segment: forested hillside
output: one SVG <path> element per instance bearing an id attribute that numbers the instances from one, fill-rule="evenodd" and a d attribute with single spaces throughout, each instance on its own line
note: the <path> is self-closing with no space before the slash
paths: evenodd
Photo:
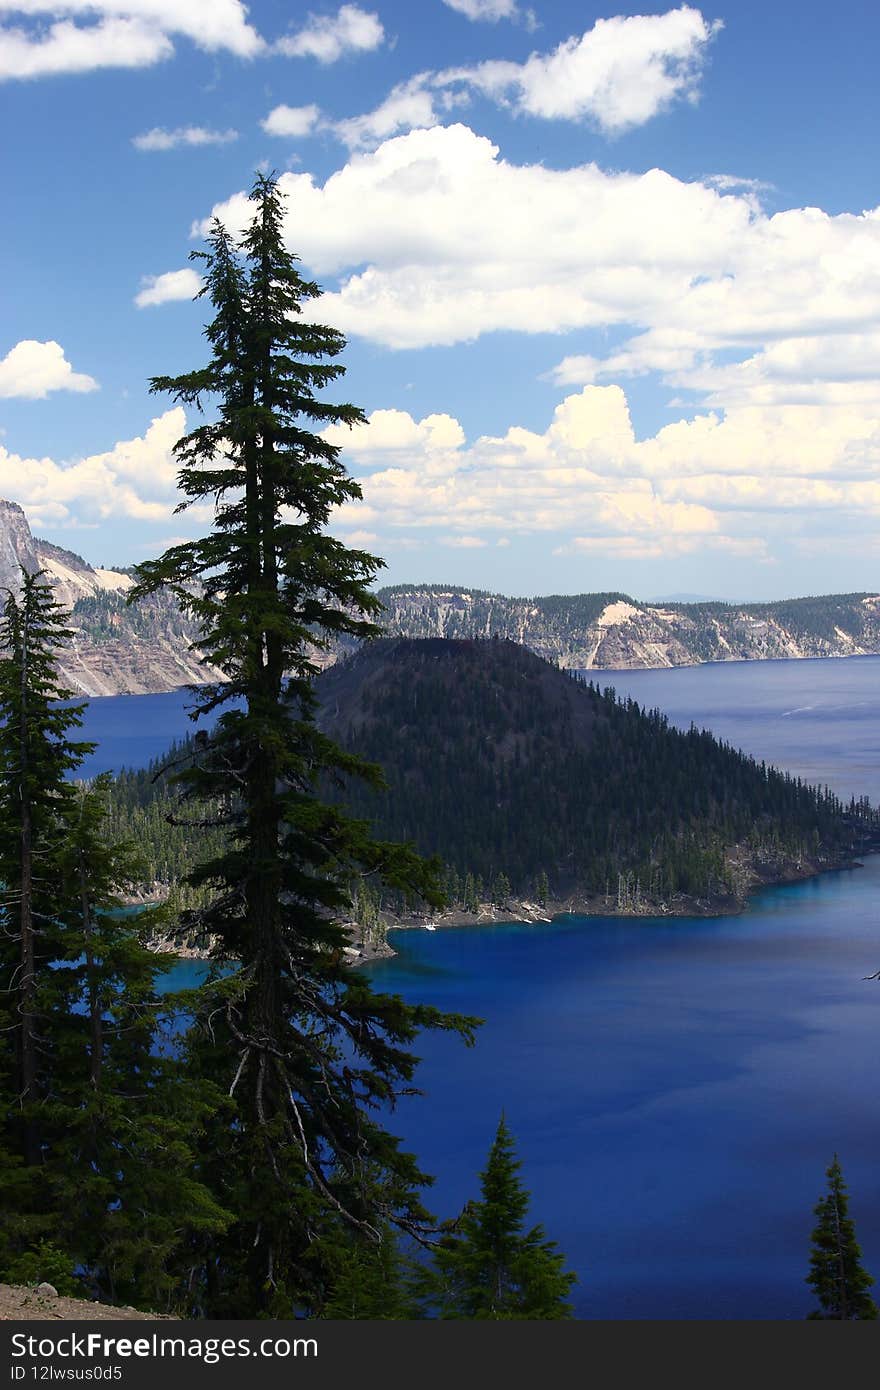
<path id="1" fill-rule="evenodd" d="M 873 834 L 875 816 L 866 805 L 843 806 L 835 797 L 758 763 L 695 728 L 685 733 L 670 727 L 665 717 L 570 676 L 509 641 L 385 640 L 371 644 L 318 678 L 322 728 L 344 746 L 382 765 L 388 789 L 378 793 L 361 784 L 328 788 L 358 814 L 373 821 L 383 837 L 412 840 L 422 852 L 440 855 L 446 866 L 449 898 L 464 907 L 511 892 L 559 899 L 573 893 L 611 895 L 624 910 L 687 896 L 741 895 L 757 873 L 770 880 L 800 865 L 804 871 L 841 861 Z M 168 823 L 175 804 L 173 787 L 154 771 L 118 778 L 114 795 L 113 832 L 132 835 L 148 854 L 155 879 L 176 879 L 205 848 L 190 828 Z M 184 749 L 169 755 L 175 765 Z"/>

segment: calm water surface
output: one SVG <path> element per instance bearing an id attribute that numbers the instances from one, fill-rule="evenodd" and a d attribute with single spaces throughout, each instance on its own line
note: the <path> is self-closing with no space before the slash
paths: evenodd
<path id="1" fill-rule="evenodd" d="M 535 1218 L 560 1242 L 578 1276 L 576 1311 L 583 1318 L 801 1318 L 813 1306 L 805 1283 L 813 1206 L 824 1190 L 824 1170 L 836 1150 L 841 1156 L 866 1265 L 880 1278 L 880 1107 L 876 1087 L 880 986 L 862 979 L 880 966 L 880 857 L 862 868 L 759 894 L 745 916 L 700 921 L 565 919 L 551 925 L 394 932 L 397 959 L 370 967 L 377 987 L 487 1020 L 472 1051 L 449 1036 L 422 1036 L 421 1097 L 404 1101 L 393 1122 L 437 1181 L 429 1199 L 437 1214 L 448 1216 L 471 1196 L 502 1108 L 515 1133 Z M 837 661 L 742 663 L 656 672 L 600 673 L 602 682 L 660 709 L 685 728 L 693 720 L 754 754 L 848 795 L 880 797 L 880 657 Z M 89 708 L 86 736 L 102 740 L 92 768 L 142 765 L 185 730 L 184 696 L 96 699 Z"/>
<path id="2" fill-rule="evenodd" d="M 873 802 L 880 803 L 880 656 L 854 658 L 724 663 L 668 670 L 588 672 L 601 686 L 613 685 L 621 695 L 630 695 L 643 705 L 660 707 L 678 725 L 687 729 L 691 721 L 760 759 L 771 761 L 815 783 L 826 784 L 844 797 L 868 795 Z"/>

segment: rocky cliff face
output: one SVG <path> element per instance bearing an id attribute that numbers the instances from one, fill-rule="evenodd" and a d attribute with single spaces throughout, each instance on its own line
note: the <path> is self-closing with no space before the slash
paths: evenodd
<path id="1" fill-rule="evenodd" d="M 4 590 L 18 590 L 22 567 L 31 574 L 42 570 L 53 587 L 57 600 L 70 610 L 70 625 L 75 635 L 70 647 L 59 653 L 60 681 L 78 694 L 91 696 L 127 693 L 154 693 L 215 679 L 219 673 L 201 663 L 189 648 L 197 633 L 172 599 L 157 596 L 136 607 L 127 607 L 124 597 L 135 581 L 126 571 L 94 568 L 79 555 L 33 536 L 23 510 L 17 504 L 0 499 L 0 599 Z"/>
<path id="2" fill-rule="evenodd" d="M 507 637 L 567 669 L 624 669 L 672 667 L 707 662 L 880 654 L 880 594 L 856 594 L 789 600 L 767 604 L 731 605 L 720 603 L 659 605 L 642 604 L 621 593 L 517 599 L 470 590 L 433 586 L 398 587 L 380 592 L 386 611 L 385 625 L 390 634 L 415 637 Z"/>
<path id="3" fill-rule="evenodd" d="M 752 605 L 702 604 L 642 604 L 621 592 L 522 599 L 452 586 L 398 586 L 379 591 L 386 610 L 384 624 L 389 635 L 418 638 L 506 637 L 567 669 L 624 669 L 669 667 L 717 661 L 880 654 L 880 594 L 850 594 Z M 70 609 L 75 638 L 70 649 L 60 655 L 63 681 L 78 694 L 156 693 L 220 678 L 220 673 L 200 662 L 191 647 L 198 633 L 171 598 L 157 596 L 131 607 L 124 600 L 134 581 L 127 571 L 95 568 L 75 553 L 33 537 L 24 512 L 16 503 L 0 500 L 0 589 L 17 588 L 21 566 L 31 573 L 44 569 L 60 602 Z M 332 653 L 315 655 L 317 665 L 330 665 L 337 658 Z"/>
<path id="4" fill-rule="evenodd" d="M 25 513 L 16 503 L 0 499 L 0 595 L 11 589 L 17 590 L 21 568 L 33 574 L 39 567 L 33 540 Z"/>

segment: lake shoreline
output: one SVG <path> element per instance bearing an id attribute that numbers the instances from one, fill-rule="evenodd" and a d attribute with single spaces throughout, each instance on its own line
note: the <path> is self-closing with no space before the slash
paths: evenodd
<path id="1" fill-rule="evenodd" d="M 780 887 L 812 879 L 824 874 L 864 867 L 861 856 L 880 854 L 880 845 L 862 848 L 857 859 L 851 856 L 832 862 L 813 860 L 788 861 L 772 866 L 739 865 L 741 872 L 748 872 L 748 881 L 742 881 L 741 893 L 716 894 L 702 897 L 680 893 L 667 900 L 656 901 L 644 896 L 622 904 L 617 895 L 573 893 L 563 898 L 549 898 L 543 905 L 529 899 L 509 897 L 501 905 L 484 899 L 475 912 L 458 908 L 401 914 L 383 913 L 382 935 L 370 940 L 355 921 L 343 922 L 351 943 L 343 949 L 351 965 L 364 966 L 398 955 L 386 937 L 391 931 L 440 930 L 511 925 L 550 925 L 567 917 L 663 920 L 678 919 L 693 920 L 739 916 L 748 911 L 752 895 L 769 888 Z M 210 950 L 166 937 L 156 937 L 150 946 L 155 952 L 169 951 L 184 959 L 210 959 Z M 163 884 L 148 892 L 127 896 L 126 906 L 154 906 L 166 901 L 171 887 Z"/>
<path id="2" fill-rule="evenodd" d="M 565 898 L 549 898 L 544 905 L 525 899 L 511 898 L 500 904 L 483 901 L 475 913 L 457 909 L 407 914 L 385 914 L 384 931 L 434 930 L 511 925 L 549 925 L 568 916 L 651 920 L 676 918 L 690 920 L 739 916 L 749 910 L 751 896 L 767 888 L 780 887 L 812 879 L 824 874 L 864 867 L 861 858 L 848 857 L 833 863 L 814 861 L 788 862 L 774 871 L 761 872 L 752 867 L 751 878 L 741 897 L 731 893 L 703 898 L 679 893 L 667 903 L 643 899 L 636 905 L 618 906 L 617 895 L 570 895 Z M 349 948 L 357 965 L 367 965 L 376 960 L 393 958 L 397 953 L 386 939 L 372 943 L 356 936 L 357 924 L 348 923 L 355 949 Z M 878 846 L 860 851 L 860 855 L 880 853 Z"/>

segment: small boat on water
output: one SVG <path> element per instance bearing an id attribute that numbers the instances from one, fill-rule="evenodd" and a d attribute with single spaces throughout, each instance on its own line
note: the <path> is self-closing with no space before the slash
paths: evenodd
<path id="1" fill-rule="evenodd" d="M 425 924 L 424 929 L 432 932 L 436 931 L 436 927 L 431 924 Z"/>

